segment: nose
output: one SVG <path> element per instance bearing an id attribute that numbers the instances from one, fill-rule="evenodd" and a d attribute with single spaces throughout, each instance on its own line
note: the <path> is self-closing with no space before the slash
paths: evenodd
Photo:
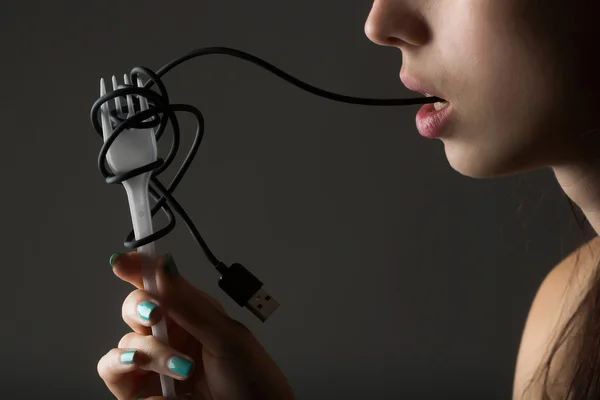
<path id="1" fill-rule="evenodd" d="M 428 30 L 425 22 L 416 5 L 423 0 L 375 0 L 365 24 L 365 34 L 371 41 L 378 45 L 399 47 L 412 45 L 417 46 L 423 45 L 427 40 Z"/>

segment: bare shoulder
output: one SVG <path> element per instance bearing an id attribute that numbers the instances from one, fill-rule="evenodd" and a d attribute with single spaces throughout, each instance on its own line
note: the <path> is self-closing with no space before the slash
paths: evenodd
<path id="1" fill-rule="evenodd" d="M 532 303 L 523 332 L 517 360 L 513 391 L 513 400 L 524 400 L 522 391 L 533 377 L 540 364 L 544 362 L 552 345 L 561 329 L 575 310 L 586 291 L 592 274 L 600 259 L 600 237 L 596 237 L 584 245 L 575 250 L 550 271 L 541 284 Z M 557 367 L 564 361 L 565 354 L 556 353 Z M 536 385 L 532 387 L 534 394 Z"/>

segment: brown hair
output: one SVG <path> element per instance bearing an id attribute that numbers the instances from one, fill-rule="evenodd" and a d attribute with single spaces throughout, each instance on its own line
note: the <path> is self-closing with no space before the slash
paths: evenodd
<path id="1" fill-rule="evenodd" d="M 541 400 L 600 400 L 600 265 L 595 268 L 583 298 L 558 334 L 545 361 L 539 367 L 526 390 L 531 389 L 533 384 L 539 381 L 542 385 Z M 581 230 L 583 240 L 585 238 L 586 224 L 587 220 L 584 215 L 581 221 L 577 216 L 577 209 L 570 199 L 569 203 Z M 553 365 L 559 350 L 563 349 L 568 355 L 568 361 L 563 365 Z M 576 275 L 579 263 L 579 253 L 577 253 L 576 266 L 572 276 Z M 559 373 L 554 377 L 554 371 Z M 552 368 L 553 374 L 549 373 Z"/>

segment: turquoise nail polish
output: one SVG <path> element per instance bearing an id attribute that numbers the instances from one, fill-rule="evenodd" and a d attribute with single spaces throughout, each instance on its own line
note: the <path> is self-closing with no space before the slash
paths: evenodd
<path id="1" fill-rule="evenodd" d="M 143 320 L 148 321 L 150 320 L 151 315 L 152 311 L 158 306 L 154 303 L 145 301 L 139 304 L 137 308 L 138 314 Z"/>
<path id="2" fill-rule="evenodd" d="M 137 350 L 129 350 L 131 351 L 126 351 L 121 354 L 121 362 L 125 364 L 131 364 L 134 362 L 134 358 L 136 351 Z"/>
<path id="3" fill-rule="evenodd" d="M 110 257 L 109 262 L 110 266 L 113 267 L 117 258 L 123 254 L 121 253 L 115 253 Z"/>
<path id="4" fill-rule="evenodd" d="M 182 376 L 187 377 L 192 369 L 193 363 L 192 361 L 176 356 L 173 357 L 168 360 L 168 368 L 175 373 Z"/>
<path id="5" fill-rule="evenodd" d="M 173 277 L 179 275 L 178 270 L 176 264 L 171 254 L 169 252 L 166 256 L 165 264 L 164 268 L 166 276 Z"/>

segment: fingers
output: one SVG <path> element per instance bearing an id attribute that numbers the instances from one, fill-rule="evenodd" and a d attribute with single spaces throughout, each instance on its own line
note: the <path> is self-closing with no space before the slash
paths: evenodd
<path id="1" fill-rule="evenodd" d="M 239 353 L 253 337 L 245 326 L 228 316 L 218 302 L 203 292 L 199 290 L 178 274 L 174 259 L 170 256 L 161 258 L 157 271 L 157 282 L 162 304 L 168 311 L 170 318 L 194 337 L 202 344 L 205 351 L 218 358 L 225 358 L 236 357 Z"/>
<path id="2" fill-rule="evenodd" d="M 121 279 L 140 289 L 144 289 L 142 274 L 142 260 L 140 254 L 134 251 L 129 253 L 121 254 L 117 253 L 111 257 L 110 262 L 113 268 L 113 272 Z M 178 272 L 177 268 L 171 256 L 158 257 L 158 267 L 166 268 L 165 271 L 169 277 L 176 278 L 178 281 L 187 282 Z M 203 292 L 197 290 L 198 294 L 202 296 L 221 312 L 226 313 L 222 305 L 215 299 Z"/>
<path id="3" fill-rule="evenodd" d="M 121 279 L 131 284 L 139 289 L 143 289 L 143 281 L 141 267 L 141 258 L 139 253 L 134 251 L 129 253 L 124 254 L 116 253 L 111 256 L 110 261 L 114 273 Z"/>
<path id="4" fill-rule="evenodd" d="M 133 349 L 122 348 L 120 349 L 112 349 L 100 359 L 97 365 L 97 370 L 99 375 L 104 381 L 108 388 L 115 396 L 118 400 L 131 398 L 135 393 L 140 382 L 149 372 L 140 369 L 139 365 L 147 361 L 142 359 L 145 355 Z"/>
<path id="5" fill-rule="evenodd" d="M 134 331 L 141 334 L 150 335 L 151 333 L 151 327 L 163 318 L 163 311 L 159 301 L 151 297 L 147 292 L 138 289 L 129 294 L 129 295 L 125 300 L 122 307 L 122 318 L 131 328 Z"/>
<path id="6" fill-rule="evenodd" d="M 140 390 L 146 393 L 160 393 L 160 383 L 158 379 L 153 380 L 154 387 L 141 379 L 148 377 L 150 371 L 170 376 L 179 381 L 186 381 L 194 372 L 194 361 L 188 356 L 165 345 L 153 337 L 131 332 L 122 338 L 117 348 L 111 350 L 100 359 L 97 367 L 99 375 L 105 382 L 110 391 L 120 400 L 124 399 L 137 398 Z"/>
<path id="7" fill-rule="evenodd" d="M 138 369 L 138 364 L 142 355 L 133 349 L 120 348 L 122 349 L 112 349 L 105 355 L 101 358 L 97 366 L 98 372 L 102 379 L 108 383 L 118 383 L 122 376 Z"/>
<path id="8" fill-rule="evenodd" d="M 229 317 L 220 303 L 215 299 L 196 288 L 179 274 L 175 262 L 171 256 L 167 255 L 159 258 L 157 266 L 157 280 L 159 295 L 160 307 L 168 314 L 170 319 L 180 326 L 200 342 L 206 351 L 215 357 L 222 358 L 234 357 L 250 341 L 254 338 L 245 326 Z M 143 288 L 143 282 L 141 270 L 142 260 L 137 251 L 113 257 L 112 263 L 114 272 L 121 279 L 130 283 L 139 289 Z M 144 333 L 149 332 L 145 329 L 149 324 L 142 323 L 136 315 L 137 300 L 145 297 L 141 294 L 132 295 L 133 299 L 124 314 L 129 318 L 125 321 L 137 332 Z"/>
<path id="9" fill-rule="evenodd" d="M 189 357 L 174 349 L 167 346 L 152 336 L 146 336 L 132 332 L 124 335 L 117 347 L 121 349 L 134 348 L 142 354 L 138 363 L 139 368 L 143 370 L 156 372 L 160 374 L 168 375 L 178 380 L 184 381 L 193 373 L 194 361 Z"/>

